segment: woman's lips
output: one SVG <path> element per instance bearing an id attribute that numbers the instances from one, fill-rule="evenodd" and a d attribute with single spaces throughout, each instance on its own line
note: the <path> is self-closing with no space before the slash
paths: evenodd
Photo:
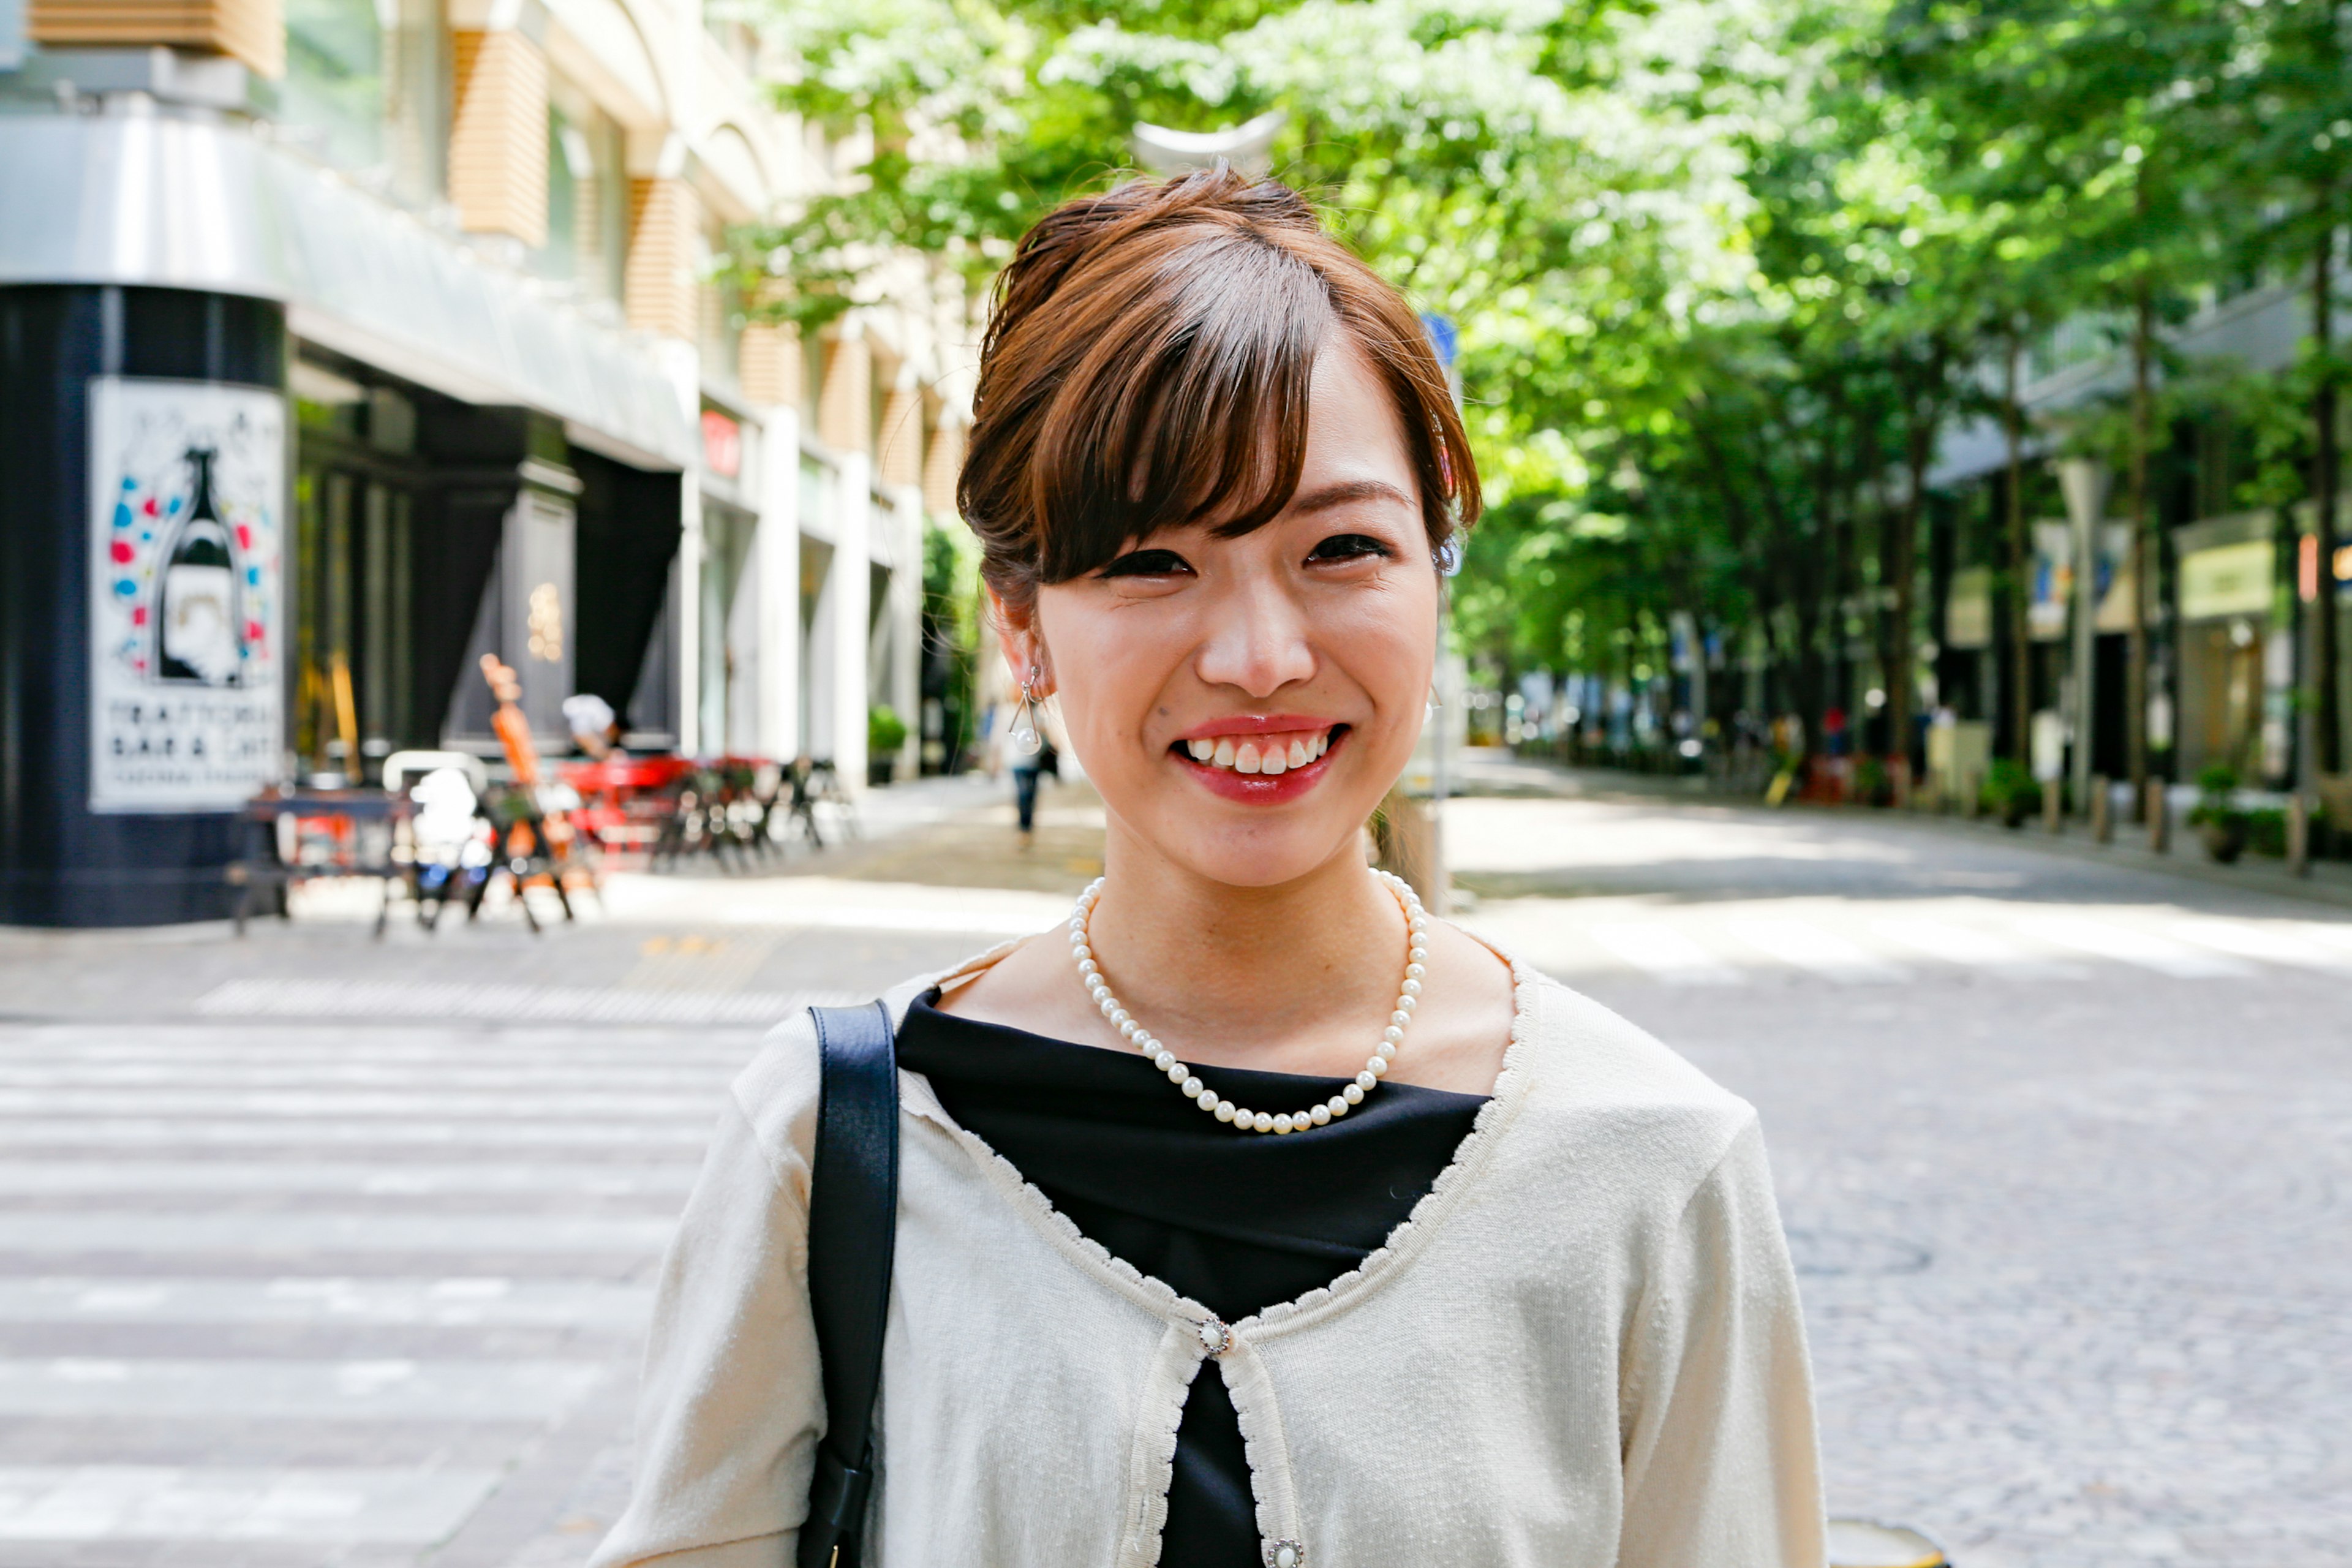
<path id="1" fill-rule="evenodd" d="M 1276 804 L 1294 799 L 1309 790 L 1328 773 L 1329 752 L 1346 739 L 1346 725 L 1321 730 L 1304 730 L 1247 737 L 1221 736 L 1213 741 L 1191 740 L 1171 747 L 1171 754 L 1198 782 L 1226 799 L 1253 804 Z"/>

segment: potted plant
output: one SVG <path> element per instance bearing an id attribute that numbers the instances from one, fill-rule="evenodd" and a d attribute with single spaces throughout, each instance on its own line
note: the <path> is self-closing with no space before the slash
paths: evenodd
<path id="1" fill-rule="evenodd" d="M 868 784 L 876 787 L 886 786 L 893 781 L 898 751 L 903 747 L 908 732 L 904 721 L 889 705 L 877 705 L 869 710 L 868 729 Z"/>
<path id="2" fill-rule="evenodd" d="M 2252 816 L 2235 803 L 2239 779 L 2234 768 L 2219 762 L 2203 768 L 2198 775 L 2199 801 L 2189 816 L 2189 824 L 2197 828 L 2209 855 L 2218 863 L 2228 864 L 2237 859 L 2249 843 Z"/>
<path id="3" fill-rule="evenodd" d="M 1875 755 L 1864 755 L 1856 760 L 1853 772 L 1853 798 L 1860 804 L 1872 806 L 1886 805 L 1892 798 L 1891 776 L 1885 763 Z"/>
<path id="4" fill-rule="evenodd" d="M 1992 763 L 1979 790 L 1980 809 L 1998 816 L 2006 827 L 2017 828 L 2042 807 L 2042 786 L 2023 763 L 2013 759 L 2000 759 Z"/>

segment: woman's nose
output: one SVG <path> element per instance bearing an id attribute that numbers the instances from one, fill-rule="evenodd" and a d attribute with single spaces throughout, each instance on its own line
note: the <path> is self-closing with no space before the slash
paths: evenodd
<path id="1" fill-rule="evenodd" d="M 1317 663 L 1302 608 L 1276 584 L 1237 586 L 1218 608 L 1213 627 L 1196 659 L 1196 674 L 1208 684 L 1235 687 L 1252 698 L 1267 698 L 1286 686 L 1313 679 Z"/>

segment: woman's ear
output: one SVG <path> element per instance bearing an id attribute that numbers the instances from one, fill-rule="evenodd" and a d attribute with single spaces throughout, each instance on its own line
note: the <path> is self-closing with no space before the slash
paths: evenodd
<path id="1" fill-rule="evenodd" d="M 1032 670 L 1039 672 L 1032 695 L 1041 699 L 1055 690 L 1051 659 L 1036 627 L 1034 605 L 1018 613 L 991 588 L 988 592 L 992 621 L 1004 658 L 1018 685 L 1027 681 Z"/>

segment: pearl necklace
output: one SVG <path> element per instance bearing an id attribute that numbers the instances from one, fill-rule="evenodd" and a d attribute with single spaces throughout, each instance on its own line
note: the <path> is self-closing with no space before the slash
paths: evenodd
<path id="1" fill-rule="evenodd" d="M 1099 877 L 1077 900 L 1068 928 L 1077 974 L 1105 1017 L 1203 1111 L 1243 1131 L 1284 1134 L 1326 1125 L 1362 1101 L 1388 1071 L 1417 1007 L 1427 954 L 1428 919 L 1411 886 L 1388 872 L 1372 872 L 1396 896 L 1408 921 L 1408 952 L 1401 991 L 1382 1035 L 1363 1068 L 1347 1087 L 1326 1101 L 1297 1112 L 1274 1114 L 1242 1108 L 1218 1095 L 1129 1013 L 1110 989 L 1095 957 L 1088 934 L 1089 921 L 1104 884 Z"/>

